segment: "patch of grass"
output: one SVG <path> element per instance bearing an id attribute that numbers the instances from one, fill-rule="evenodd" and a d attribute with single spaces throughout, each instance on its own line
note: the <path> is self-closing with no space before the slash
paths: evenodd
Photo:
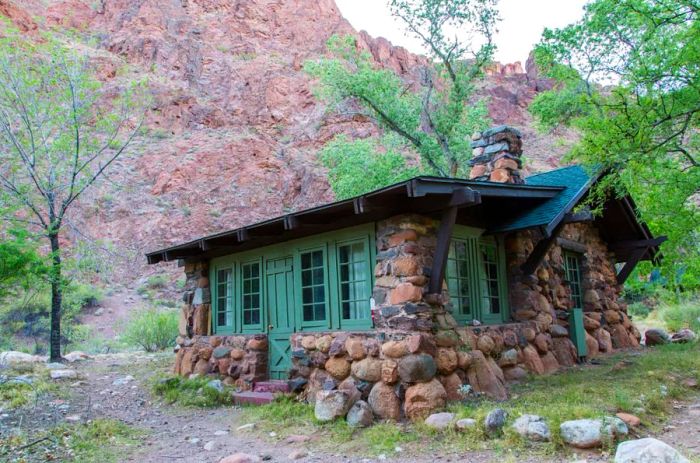
<path id="1" fill-rule="evenodd" d="M 213 379 L 209 377 L 201 377 L 190 379 L 186 379 L 178 376 L 170 377 L 160 377 L 153 378 L 151 389 L 152 393 L 170 404 L 177 404 L 181 406 L 188 407 L 210 408 L 220 406 L 227 406 L 233 404 L 232 394 L 234 390 L 224 385 L 223 392 L 221 392 L 207 384 Z"/>
<path id="2" fill-rule="evenodd" d="M 72 425 L 65 424 L 57 426 L 40 435 L 29 436 L 25 434 L 11 435 L 6 438 L 0 438 L 0 461 L 16 462 L 37 461 L 52 461 L 90 463 L 107 463 L 120 461 L 129 451 L 129 447 L 135 446 L 143 435 L 143 432 L 130 427 L 123 423 L 116 420 L 106 419 L 96 419 L 87 423 Z M 43 437 L 44 440 L 34 445 L 24 448 L 28 444 Z"/>
<path id="3" fill-rule="evenodd" d="M 681 303 L 668 305 L 664 304 L 657 309 L 659 313 L 658 316 L 665 323 L 669 330 L 673 331 L 677 331 L 684 328 L 689 328 L 695 332 L 700 334 L 700 300 L 691 300 Z"/>
<path id="4" fill-rule="evenodd" d="M 46 379 L 48 374 L 40 370 L 33 374 L 29 374 L 12 370 L 2 372 L 4 373 L 0 378 L 0 409 L 5 408 L 12 409 L 22 407 L 26 405 L 33 405 L 36 400 L 48 394 L 56 394 L 59 390 L 58 386 L 54 383 Z"/>
<path id="5" fill-rule="evenodd" d="M 700 379 L 700 349 L 698 345 L 674 344 L 651 349 L 643 353 L 635 352 L 618 354 L 600 359 L 601 365 L 592 365 L 549 376 L 529 378 L 525 383 L 511 388 L 511 399 L 501 403 L 481 399 L 452 404 L 447 408 L 459 418 L 474 418 L 478 425 L 464 432 L 453 431 L 437 432 L 420 423 L 377 423 L 368 429 L 351 429 L 343 419 L 330 423 L 321 423 L 315 420 L 312 406 L 301 403 L 290 397 L 280 397 L 269 405 L 244 408 L 237 424 L 256 423 L 256 431 L 266 434 L 274 430 L 280 440 L 290 434 L 321 435 L 317 445 L 324 446 L 333 451 L 375 456 L 380 454 L 393 455 L 396 447 L 401 447 L 409 454 L 414 451 L 422 453 L 439 452 L 444 453 L 486 450 L 496 452 L 500 461 L 517 461 L 517 454 L 527 449 L 529 454 L 556 455 L 569 451 L 559 436 L 559 426 L 564 421 L 583 418 L 602 418 L 622 411 L 638 415 L 648 430 L 658 430 L 670 413 L 672 400 L 687 399 L 692 392 L 681 384 L 684 378 Z M 524 440 L 509 427 L 516 418 L 525 413 L 543 416 L 552 431 L 552 443 L 534 444 Z M 508 414 L 508 421 L 502 437 L 488 438 L 483 427 L 485 415 L 496 407 L 504 408 Z"/>

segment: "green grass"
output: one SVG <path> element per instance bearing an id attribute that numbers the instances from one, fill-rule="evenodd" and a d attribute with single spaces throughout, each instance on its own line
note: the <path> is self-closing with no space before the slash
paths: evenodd
<path id="1" fill-rule="evenodd" d="M 225 405 L 232 405 L 233 401 L 232 398 L 233 388 L 225 386 L 222 393 L 206 384 L 213 379 L 205 376 L 191 379 L 186 379 L 178 376 L 172 377 L 166 377 L 160 376 L 151 379 L 151 390 L 154 395 L 163 399 L 166 403 L 179 405 L 185 407 L 189 407 L 208 408 Z"/>
<path id="2" fill-rule="evenodd" d="M 698 344 L 660 346 L 642 353 L 625 353 L 601 358 L 601 365 L 593 365 L 546 377 L 531 377 L 524 384 L 511 388 L 511 399 L 502 403 L 480 400 L 451 404 L 448 408 L 460 418 L 475 418 L 480 425 L 464 433 L 451 430 L 441 433 L 433 431 L 421 423 L 410 424 L 380 423 L 366 429 L 351 429 L 342 419 L 328 424 L 315 421 L 312 407 L 287 397 L 278 399 L 270 405 L 244 408 L 238 424 L 256 423 L 256 432 L 266 433 L 275 431 L 279 440 L 290 434 L 322 435 L 324 439 L 318 439 L 319 445 L 329 450 L 367 455 L 391 454 L 398 445 L 408 452 L 457 452 L 487 450 L 495 451 L 504 459 L 515 458 L 516 454 L 526 449 L 530 452 L 551 455 L 569 451 L 560 439 L 558 431 L 561 422 L 581 418 L 596 418 L 613 415 L 621 411 L 634 414 L 642 418 L 642 425 L 652 432 L 658 430 L 670 414 L 672 400 L 690 399 L 693 392 L 682 385 L 682 380 L 688 378 L 700 379 L 700 348 Z M 521 414 L 536 414 L 544 417 L 551 429 L 553 439 L 551 443 L 532 444 L 523 440 L 507 426 L 503 437 L 488 440 L 481 425 L 487 413 L 495 407 L 503 407 L 508 413 L 508 426 Z"/>
<path id="3" fill-rule="evenodd" d="M 63 424 L 55 427 L 39 435 L 12 435 L 0 439 L 0 461 L 15 462 L 40 461 L 54 461 L 84 463 L 110 463 L 122 460 L 131 446 L 135 446 L 144 433 L 118 421 L 109 419 L 96 419 L 87 423 L 71 425 Z M 45 440 L 26 448 L 22 447 L 41 438 Z"/>
<path id="4" fill-rule="evenodd" d="M 37 373 L 30 375 L 32 379 L 31 384 L 24 382 L 8 381 L 4 379 L 0 379 L 0 408 L 7 408 L 12 409 L 21 407 L 27 405 L 33 405 L 36 400 L 48 394 L 58 394 L 59 388 L 56 384 L 48 380 L 48 373 L 38 369 Z M 23 373 L 11 370 L 2 371 L 3 375 L 10 379 Z"/>

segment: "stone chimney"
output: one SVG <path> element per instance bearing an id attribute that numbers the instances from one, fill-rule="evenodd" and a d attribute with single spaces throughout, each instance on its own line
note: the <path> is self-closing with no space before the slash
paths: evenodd
<path id="1" fill-rule="evenodd" d="M 522 164 L 522 143 L 520 131 L 507 125 L 500 125 L 473 135 L 471 145 L 473 152 L 473 156 L 469 163 L 471 167 L 469 178 L 475 180 L 521 184 L 525 181 L 521 178 L 520 171 Z"/>

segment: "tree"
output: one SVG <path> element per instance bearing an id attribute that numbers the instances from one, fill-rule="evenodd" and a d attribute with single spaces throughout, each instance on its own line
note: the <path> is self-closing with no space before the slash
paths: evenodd
<path id="1" fill-rule="evenodd" d="M 384 130 L 398 135 L 408 149 L 418 153 L 422 171 L 441 176 L 464 176 L 468 173 L 466 163 L 471 156 L 470 135 L 488 125 L 486 104 L 474 97 L 475 85 L 492 56 L 494 48 L 492 38 L 498 18 L 495 0 L 390 0 L 390 7 L 393 15 L 401 19 L 409 32 L 421 40 L 434 61 L 420 69 L 420 87 L 415 89 L 390 70 L 378 67 L 368 52 L 358 50 L 354 38 L 333 36 L 327 44 L 330 56 L 306 63 L 305 69 L 320 81 L 319 96 L 332 104 L 342 105 L 351 100 L 359 104 L 360 111 L 372 119 Z M 451 31 L 459 31 L 460 35 L 448 36 Z"/>
<path id="2" fill-rule="evenodd" d="M 595 192 L 592 202 L 600 206 L 605 195 L 631 192 L 645 219 L 657 233 L 669 235 L 669 243 L 663 247 L 669 281 L 688 286 L 700 286 L 700 211 L 698 207 L 700 188 L 700 28 L 700 2 L 696 0 L 597 0 L 587 6 L 583 18 L 577 23 L 559 30 L 546 30 L 535 52 L 537 62 L 546 74 L 557 82 L 555 88 L 538 96 L 531 105 L 531 110 L 545 130 L 564 125 L 578 129 L 580 140 L 571 151 L 570 157 L 590 166 L 606 170 L 608 174 Z M 680 264 L 685 269 L 679 279 L 676 274 Z"/>
<path id="3" fill-rule="evenodd" d="M 14 289 L 19 287 L 27 289 L 29 286 L 37 284 L 46 273 L 44 261 L 37 251 L 35 244 L 29 240 L 29 233 L 21 228 L 15 227 L 0 235 L 0 300 L 12 293 Z"/>
<path id="4" fill-rule="evenodd" d="M 125 150 L 139 130 L 143 116 L 141 92 L 144 88 L 139 83 L 127 83 L 114 98 L 103 83 L 96 79 L 89 60 L 61 42 L 59 36 L 47 35 L 37 42 L 24 41 L 16 30 L 6 27 L 0 39 L 0 200 L 16 210 L 12 214 L 2 214 L 3 220 L 39 229 L 50 245 L 50 268 L 48 276 L 51 286 L 50 356 L 52 361 L 60 361 L 62 290 L 63 286 L 61 232 L 68 212 L 85 191 L 90 188 Z"/>

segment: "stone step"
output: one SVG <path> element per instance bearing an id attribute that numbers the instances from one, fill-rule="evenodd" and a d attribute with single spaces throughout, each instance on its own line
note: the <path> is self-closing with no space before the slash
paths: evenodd
<path id="1" fill-rule="evenodd" d="M 268 380 L 254 383 L 253 392 L 287 393 L 291 392 L 288 382 L 284 380 Z"/>
<path id="2" fill-rule="evenodd" d="M 248 391 L 244 392 L 237 392 L 233 393 L 233 399 L 235 404 L 240 405 L 245 404 L 258 405 L 262 405 L 270 403 L 274 400 L 274 394 L 270 392 L 257 392 Z"/>

